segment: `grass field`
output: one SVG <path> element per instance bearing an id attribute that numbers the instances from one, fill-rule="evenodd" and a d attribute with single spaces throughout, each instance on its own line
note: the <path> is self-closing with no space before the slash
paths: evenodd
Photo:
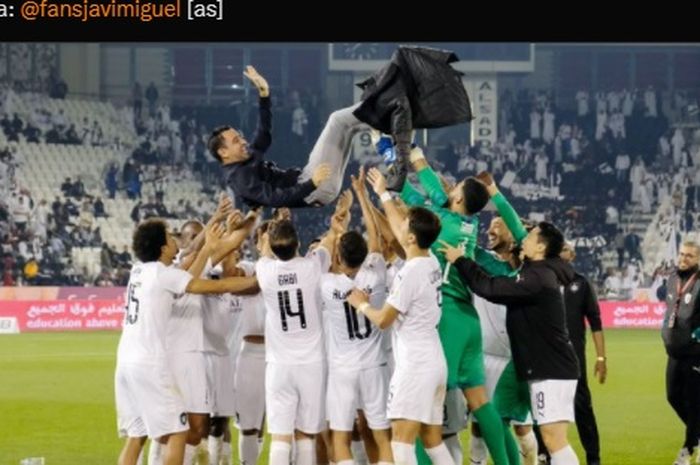
<path id="1" fill-rule="evenodd" d="M 22 457 L 44 456 L 48 465 L 106 465 L 115 463 L 122 444 L 116 435 L 116 423 L 114 407 L 113 380 L 118 333 L 62 333 L 54 334 L 0 335 L 0 465 L 17 465 Z M 603 463 L 607 465 L 671 465 L 682 442 L 683 434 L 682 425 L 666 402 L 664 387 L 665 355 L 658 331 L 617 331 L 606 332 L 609 361 L 609 380 L 603 387 L 591 380 L 595 408 L 601 434 Z M 574 427 L 570 436 L 579 456 L 583 457 Z M 266 464 L 268 456 L 264 452 L 260 462 Z M 466 434 L 463 439 L 466 448 Z"/>

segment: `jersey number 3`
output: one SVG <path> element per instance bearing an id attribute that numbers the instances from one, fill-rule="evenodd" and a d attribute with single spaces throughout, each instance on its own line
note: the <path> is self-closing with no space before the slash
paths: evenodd
<path id="1" fill-rule="evenodd" d="M 282 330 L 286 332 L 289 330 L 288 317 L 299 317 L 299 324 L 301 329 L 306 329 L 307 325 L 304 309 L 304 303 L 301 289 L 296 289 L 296 291 L 291 291 L 296 295 L 297 312 L 292 311 L 292 307 L 290 297 L 290 291 L 287 290 L 278 292 L 278 301 L 281 320 Z"/>

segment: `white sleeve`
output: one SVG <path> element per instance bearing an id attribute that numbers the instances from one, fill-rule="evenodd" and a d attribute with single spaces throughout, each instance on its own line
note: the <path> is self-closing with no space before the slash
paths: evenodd
<path id="1" fill-rule="evenodd" d="M 164 271 L 160 277 L 160 281 L 165 289 L 170 292 L 177 295 L 184 294 L 189 283 L 194 278 L 191 274 L 174 266 L 168 266 Z"/>
<path id="2" fill-rule="evenodd" d="M 320 267 L 322 272 L 325 273 L 329 271 L 331 262 L 330 253 L 324 246 L 320 246 L 307 254 L 307 257 L 314 259 Z"/>
<path id="3" fill-rule="evenodd" d="M 255 263 L 248 261 L 242 261 L 237 264 L 237 268 L 241 269 L 244 273 L 246 277 L 249 277 L 254 275 L 256 271 L 256 267 Z"/>
<path id="4" fill-rule="evenodd" d="M 259 284 L 260 282 L 261 284 L 266 275 L 266 270 L 273 261 L 273 260 L 267 257 L 261 257 L 255 265 L 255 273 L 258 279 Z"/>
<path id="5" fill-rule="evenodd" d="M 416 289 L 419 283 L 413 281 L 411 273 L 400 273 L 396 277 L 389 296 L 386 302 L 397 310 L 400 314 L 406 314 L 410 309 Z"/>
<path id="6" fill-rule="evenodd" d="M 372 269 L 377 273 L 381 275 L 385 275 L 387 267 L 386 262 L 382 254 L 378 253 L 370 253 L 367 257 L 364 265 Z"/>

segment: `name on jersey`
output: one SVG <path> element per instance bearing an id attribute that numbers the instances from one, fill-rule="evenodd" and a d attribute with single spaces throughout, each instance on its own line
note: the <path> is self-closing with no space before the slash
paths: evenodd
<path id="1" fill-rule="evenodd" d="M 298 281 L 298 279 L 296 273 L 289 273 L 291 274 L 286 274 L 278 275 L 278 285 L 283 286 L 292 285 L 296 285 Z"/>
<path id="2" fill-rule="evenodd" d="M 342 301 L 346 300 L 348 295 L 352 292 L 352 289 L 349 290 L 344 292 L 338 289 L 334 289 L 332 295 L 332 299 Z M 371 286 L 367 286 L 365 288 L 361 289 L 361 290 L 367 294 L 372 294 L 372 290 Z"/>

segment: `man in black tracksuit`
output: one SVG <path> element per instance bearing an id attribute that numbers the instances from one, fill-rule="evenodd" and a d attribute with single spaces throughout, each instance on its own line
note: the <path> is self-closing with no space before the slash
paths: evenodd
<path id="1" fill-rule="evenodd" d="M 698 267 L 700 260 L 700 246 L 691 242 L 685 242 L 680 249 L 677 269 L 670 276 L 667 285 L 667 294 L 665 298 L 667 309 L 662 326 L 662 336 L 668 357 L 666 376 L 667 399 L 686 427 L 685 442 L 673 465 L 688 465 L 693 452 L 700 438 L 700 300 L 697 296 L 700 292 L 700 274 Z"/>
<path id="2" fill-rule="evenodd" d="M 452 247 L 443 242 L 444 253 L 457 269 L 471 291 L 495 303 L 507 305 L 506 328 L 511 341 L 514 366 L 518 377 L 529 382 L 533 419 L 538 423 L 546 446 L 552 457 L 552 465 L 578 465 L 579 461 L 567 440 L 568 423 L 574 421 L 574 400 L 577 381 L 580 375 L 579 364 L 567 330 L 564 303 L 561 287 L 570 284 L 575 276 L 570 265 L 559 258 L 564 243 L 562 234 L 550 223 L 543 222 L 531 230 L 522 243 L 521 257 L 525 260 L 517 278 L 491 277 L 472 260 L 465 257 L 464 250 Z"/>
<path id="3" fill-rule="evenodd" d="M 224 176 L 226 185 L 231 188 L 236 197 L 253 209 L 259 206 L 282 207 L 303 207 L 311 205 L 310 195 L 323 183 L 331 177 L 331 165 L 323 163 L 314 166 L 303 176 L 300 168 L 280 169 L 272 162 L 264 159 L 264 155 L 272 143 L 272 117 L 268 83 L 254 68 L 249 66 L 244 74 L 255 85 L 259 93 L 259 118 L 253 141 L 249 144 L 240 132 L 229 126 L 223 126 L 215 129 L 208 141 L 208 150 L 223 166 Z"/>
<path id="4" fill-rule="evenodd" d="M 588 465 L 600 465 L 600 455 L 599 436 L 588 385 L 585 353 L 586 337 L 586 330 L 585 321 L 589 323 L 597 355 L 594 374 L 599 379 L 600 383 L 604 383 L 607 373 L 604 340 L 599 306 L 595 292 L 589 281 L 581 274 L 575 273 L 573 281 L 565 287 L 565 302 L 567 318 L 567 329 L 579 362 L 581 375 L 578 382 L 575 400 L 575 417 L 580 439 L 585 451 Z M 571 264 L 575 258 L 575 252 L 570 245 L 566 243 L 560 257 Z"/>

